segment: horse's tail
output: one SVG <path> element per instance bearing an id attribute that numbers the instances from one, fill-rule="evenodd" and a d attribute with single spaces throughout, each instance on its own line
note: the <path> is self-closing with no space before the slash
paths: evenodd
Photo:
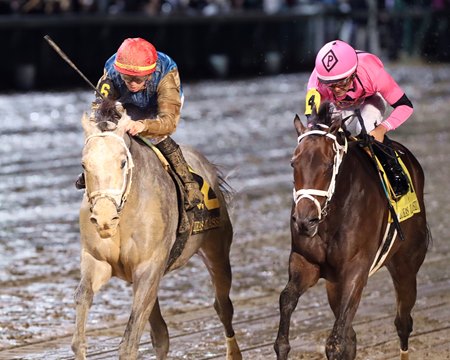
<path id="1" fill-rule="evenodd" d="M 214 166 L 216 169 L 218 181 L 219 188 L 223 196 L 226 203 L 227 205 L 231 202 L 234 197 L 236 192 L 232 187 L 227 180 L 227 176 L 224 175 L 223 171 L 219 166 L 214 164 Z"/>

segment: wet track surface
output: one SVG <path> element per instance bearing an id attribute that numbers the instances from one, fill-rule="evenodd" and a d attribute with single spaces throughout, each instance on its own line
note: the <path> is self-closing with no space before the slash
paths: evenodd
<path id="1" fill-rule="evenodd" d="M 80 170 L 80 156 L 83 140 L 80 119 L 92 99 L 91 91 L 76 90 L 62 93 L 35 93 L 0 95 L 1 123 L 0 166 L 0 359 L 71 359 L 70 338 L 74 328 L 74 308 L 72 296 L 79 278 L 78 208 L 83 193 L 75 190 L 73 183 Z M 185 84 L 186 101 L 181 122 L 174 139 L 193 145 L 223 169 L 236 193 L 230 205 L 235 231 L 232 253 L 233 283 L 231 296 L 235 306 L 235 330 L 245 359 L 274 359 L 273 345 L 278 325 L 278 297 L 287 280 L 287 261 L 290 247 L 289 218 L 292 188 L 292 175 L 289 161 L 296 143 L 293 116 L 302 111 L 306 73 L 235 81 L 208 81 Z M 426 176 L 426 201 L 428 218 L 434 241 L 418 277 L 418 299 L 413 312 L 414 328 L 410 343 L 411 359 L 450 359 L 450 245 L 448 228 L 450 205 L 449 180 L 450 126 L 450 66 L 417 66 L 393 65 L 388 67 L 414 103 L 416 112 L 411 119 L 391 136 L 409 147 L 422 163 Z M 222 327 L 212 307 L 213 297 L 208 275 L 200 259 L 194 257 L 186 267 L 166 276 L 161 284 L 160 303 L 171 334 L 170 359 L 207 359 L 224 358 L 224 343 Z M 398 341 L 393 323 L 395 314 L 395 297 L 388 273 L 383 269 L 370 279 L 354 323 L 358 338 L 358 359 L 398 359 Z M 89 359 L 117 359 L 117 349 L 131 305 L 131 287 L 122 281 L 114 278 L 95 298 L 89 317 Z M 291 359 L 324 359 L 324 343 L 333 323 L 323 282 L 301 297 L 291 323 Z M 141 359 L 154 359 L 147 330 L 141 343 Z"/>

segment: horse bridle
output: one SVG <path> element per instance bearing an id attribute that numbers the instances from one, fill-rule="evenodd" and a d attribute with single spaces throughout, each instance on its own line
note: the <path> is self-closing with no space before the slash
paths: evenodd
<path id="1" fill-rule="evenodd" d="M 345 154 L 347 152 L 348 146 L 347 138 L 344 135 L 344 143 L 342 146 L 338 141 L 337 136 L 324 130 L 311 130 L 304 133 L 298 137 L 298 143 L 307 136 L 316 135 L 325 136 L 333 140 L 333 149 L 335 152 L 332 176 L 328 190 L 308 189 L 298 189 L 300 190 L 293 189 L 293 196 L 296 206 L 300 200 L 304 198 L 311 200 L 316 205 L 318 212 L 319 220 L 326 215 L 326 208 L 334 193 L 335 189 L 336 178 L 342 161 Z M 326 200 L 323 209 L 315 196 L 321 196 L 326 197 Z M 328 126 L 321 124 L 319 125 L 323 128 L 329 128 Z M 342 129 L 337 130 L 343 133 Z"/>
<path id="2" fill-rule="evenodd" d="M 88 192 L 88 188 L 86 186 L 86 194 L 91 205 L 91 211 L 97 201 L 101 198 L 106 198 L 113 202 L 116 207 L 118 213 L 121 211 L 126 201 L 129 194 L 131 188 L 132 178 L 132 171 L 134 164 L 130 151 L 123 138 L 109 131 L 105 131 L 100 133 L 94 134 L 87 137 L 85 141 L 85 146 L 92 138 L 99 137 L 106 137 L 108 136 L 117 139 L 126 152 L 127 162 L 127 166 L 123 170 L 123 183 L 121 189 L 102 189 L 90 192 Z"/>

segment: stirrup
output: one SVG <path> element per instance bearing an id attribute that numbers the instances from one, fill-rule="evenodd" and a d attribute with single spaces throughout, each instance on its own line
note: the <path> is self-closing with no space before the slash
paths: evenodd
<path id="1" fill-rule="evenodd" d="M 407 181 L 406 175 L 402 173 L 401 175 L 396 175 L 395 174 L 394 179 L 389 179 L 390 183 L 391 181 L 391 186 L 393 190 L 395 198 L 397 199 L 404 195 L 408 192 L 409 188 L 408 179 Z"/>

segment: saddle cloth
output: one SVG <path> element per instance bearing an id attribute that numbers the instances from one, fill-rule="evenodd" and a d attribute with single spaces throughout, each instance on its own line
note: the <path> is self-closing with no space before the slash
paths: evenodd
<path id="1" fill-rule="evenodd" d="M 420 212 L 420 206 L 411 179 L 409 172 L 402 160 L 398 157 L 399 162 L 408 179 L 409 185 L 409 189 L 407 193 L 395 201 L 394 192 L 384 171 L 382 171 L 384 182 L 388 188 L 389 200 L 393 206 L 399 222 L 405 221 L 405 220 L 410 218 L 415 214 Z M 390 211 L 388 217 L 388 222 L 385 233 L 369 272 L 369 277 L 371 276 L 380 269 L 388 255 L 397 237 L 397 230 L 394 224 Z M 383 168 L 377 157 L 377 161 L 379 169 L 383 169 Z"/>
<path id="2" fill-rule="evenodd" d="M 398 218 L 399 222 L 401 222 L 412 217 L 415 213 L 420 213 L 420 206 L 411 179 L 411 177 L 407 168 L 399 156 L 398 160 L 404 172 L 408 179 L 409 189 L 407 193 L 396 200 L 394 197 L 394 192 L 389 181 L 389 180 L 385 174 L 385 171 L 382 172 L 385 184 L 387 185 L 389 197 L 391 203 L 394 208 Z M 381 170 L 383 168 L 381 164 L 377 158 L 378 165 Z M 389 222 L 393 221 L 391 216 L 389 213 Z"/>

